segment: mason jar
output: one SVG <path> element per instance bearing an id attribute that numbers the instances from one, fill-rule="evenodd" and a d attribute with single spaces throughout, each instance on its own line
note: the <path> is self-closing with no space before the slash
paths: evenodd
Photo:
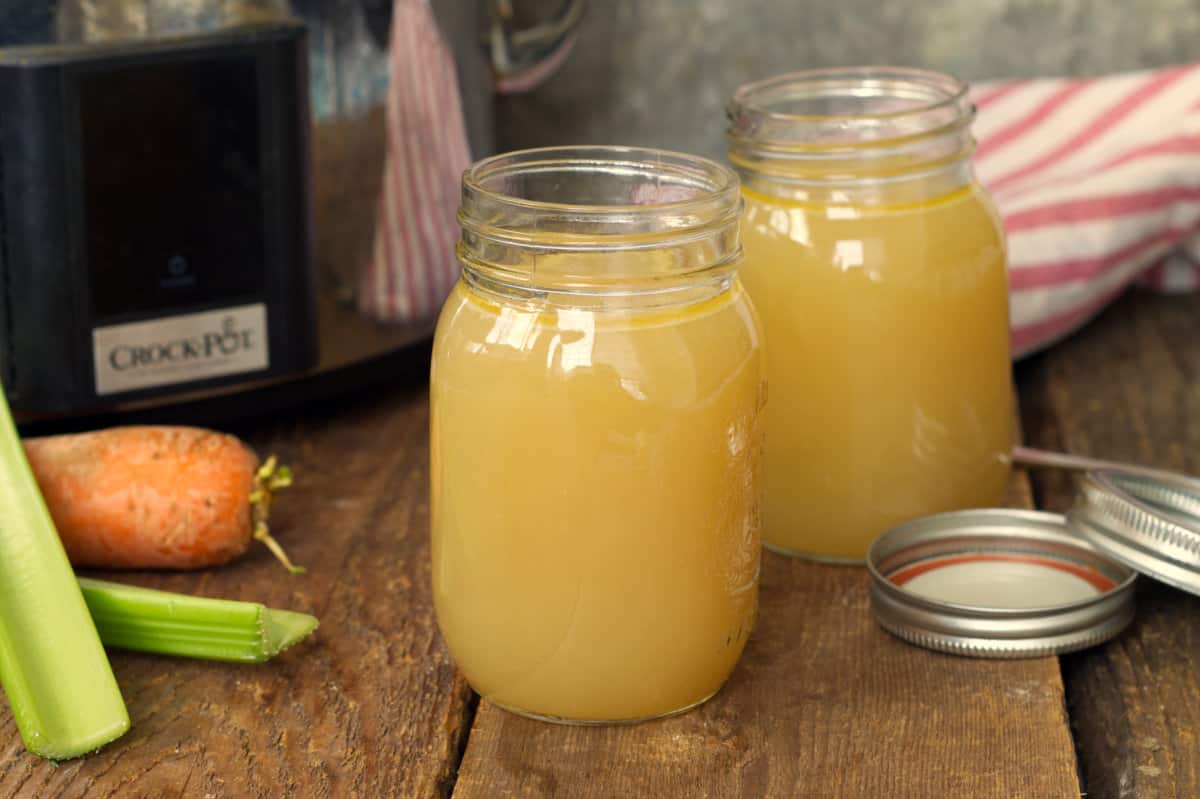
<path id="1" fill-rule="evenodd" d="M 446 644 L 472 687 L 488 701 L 526 716 L 575 723 L 632 722 L 681 712 L 713 696 L 735 666 L 755 618 L 760 556 L 760 414 L 765 400 L 760 323 L 738 279 L 740 201 L 736 175 L 727 167 L 696 157 L 654 150 L 611 147 L 563 147 L 509 153 L 478 162 L 464 174 L 458 252 L 463 271 L 440 316 L 435 337 L 431 381 L 432 576 L 438 623 Z"/>
<path id="2" fill-rule="evenodd" d="M 745 202 L 743 280 L 764 321 L 770 401 L 765 411 L 764 542 L 773 550 L 825 560 L 861 561 L 874 537 L 901 522 L 940 511 L 998 504 L 1005 495 L 1014 419 L 1010 366 L 1005 246 L 999 217 L 972 172 L 971 106 L 964 83 L 945 75 L 915 69 L 861 68 L 798 72 L 739 87 L 729 107 L 729 157 L 741 177 Z"/>

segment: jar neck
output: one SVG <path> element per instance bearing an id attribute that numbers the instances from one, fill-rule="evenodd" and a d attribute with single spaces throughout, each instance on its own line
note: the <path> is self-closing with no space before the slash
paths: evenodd
<path id="1" fill-rule="evenodd" d="M 973 181 L 971 158 L 975 146 L 969 128 L 975 112 L 966 95 L 966 85 L 951 77 L 921 70 L 882 68 L 859 68 L 795 73 L 739 87 L 728 108 L 730 159 L 746 187 L 752 191 L 796 201 L 824 204 L 901 204 L 924 201 L 959 190 Z"/>
<path id="2" fill-rule="evenodd" d="M 715 272 L 704 280 L 694 280 L 669 286 L 602 292 L 527 287 L 498 280 L 486 269 L 476 269 L 464 265 L 460 279 L 470 291 L 484 300 L 495 304 L 538 313 L 558 308 L 609 313 L 633 313 L 637 314 L 678 309 L 711 300 L 731 290 L 737 275 L 731 270 Z"/>
<path id="3" fill-rule="evenodd" d="M 476 163 L 463 176 L 463 201 L 458 216 L 462 232 L 457 251 L 465 282 L 476 291 L 516 301 L 595 307 L 652 307 L 683 302 L 728 288 L 741 254 L 738 226 L 741 204 L 736 175 L 728 168 L 702 158 L 656 150 L 612 147 L 556 147 L 505 154 Z"/>

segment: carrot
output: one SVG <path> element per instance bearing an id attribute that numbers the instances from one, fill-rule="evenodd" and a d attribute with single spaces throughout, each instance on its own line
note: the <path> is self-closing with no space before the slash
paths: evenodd
<path id="1" fill-rule="evenodd" d="M 198 428 L 159 426 L 123 426 L 94 432 L 23 439 L 25 452 L 71 563 L 77 567 L 194 569 L 226 563 L 244 553 L 253 539 L 262 540 L 291 572 L 300 572 L 270 535 L 266 523 L 273 491 L 291 483 L 287 467 L 278 467 L 273 456 L 260 465 L 258 456 L 236 437 Z"/>

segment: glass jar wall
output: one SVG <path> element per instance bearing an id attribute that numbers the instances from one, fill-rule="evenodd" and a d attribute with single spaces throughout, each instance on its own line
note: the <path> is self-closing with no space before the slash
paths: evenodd
<path id="1" fill-rule="evenodd" d="M 865 68 L 794 73 L 739 88 L 730 105 L 730 159 L 741 176 L 745 200 L 743 280 L 762 317 L 766 336 L 770 402 L 766 410 L 764 540 L 771 549 L 820 559 L 860 561 L 874 537 L 899 522 L 940 511 L 999 503 L 1006 489 L 1013 420 L 1005 252 L 999 217 L 971 173 L 971 109 L 964 84 L 947 76 L 919 70 Z"/>
<path id="2" fill-rule="evenodd" d="M 431 453 L 433 582 L 438 622 L 446 643 L 471 685 L 490 702 L 529 716 L 581 723 L 626 722 L 672 714 L 696 705 L 715 693 L 732 671 L 754 622 L 759 568 L 760 410 L 765 400 L 758 319 L 737 278 L 739 194 L 733 171 L 703 159 L 657 151 L 619 148 L 552 148 L 497 156 L 474 165 L 464 176 L 459 253 L 463 274 L 443 310 L 435 338 L 431 386 Z"/>

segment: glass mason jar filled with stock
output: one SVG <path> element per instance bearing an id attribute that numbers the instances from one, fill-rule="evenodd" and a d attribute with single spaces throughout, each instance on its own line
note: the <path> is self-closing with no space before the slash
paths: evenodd
<path id="1" fill-rule="evenodd" d="M 676 713 L 706 700 L 724 683 L 740 654 L 755 617 L 760 555 L 760 410 L 765 400 L 759 322 L 737 278 L 740 201 L 735 173 L 706 159 L 652 150 L 568 146 L 513 153 L 480 161 L 464 174 L 459 253 L 463 274 L 442 311 L 435 339 L 431 383 L 431 459 L 433 584 L 438 623 L 448 647 L 473 688 L 493 703 L 528 716 L 581 723 L 633 721 Z"/>
<path id="2" fill-rule="evenodd" d="M 912 69 L 860 68 L 793 73 L 738 88 L 729 107 L 730 159 L 741 177 L 745 204 L 742 232 L 746 254 L 741 276 L 764 322 L 770 401 L 765 411 L 764 542 L 774 550 L 826 560 L 860 561 L 875 536 L 902 521 L 944 510 L 997 504 L 1004 497 L 1013 429 L 1005 249 L 1000 220 L 972 172 L 971 107 L 964 84 L 946 75 Z"/>

